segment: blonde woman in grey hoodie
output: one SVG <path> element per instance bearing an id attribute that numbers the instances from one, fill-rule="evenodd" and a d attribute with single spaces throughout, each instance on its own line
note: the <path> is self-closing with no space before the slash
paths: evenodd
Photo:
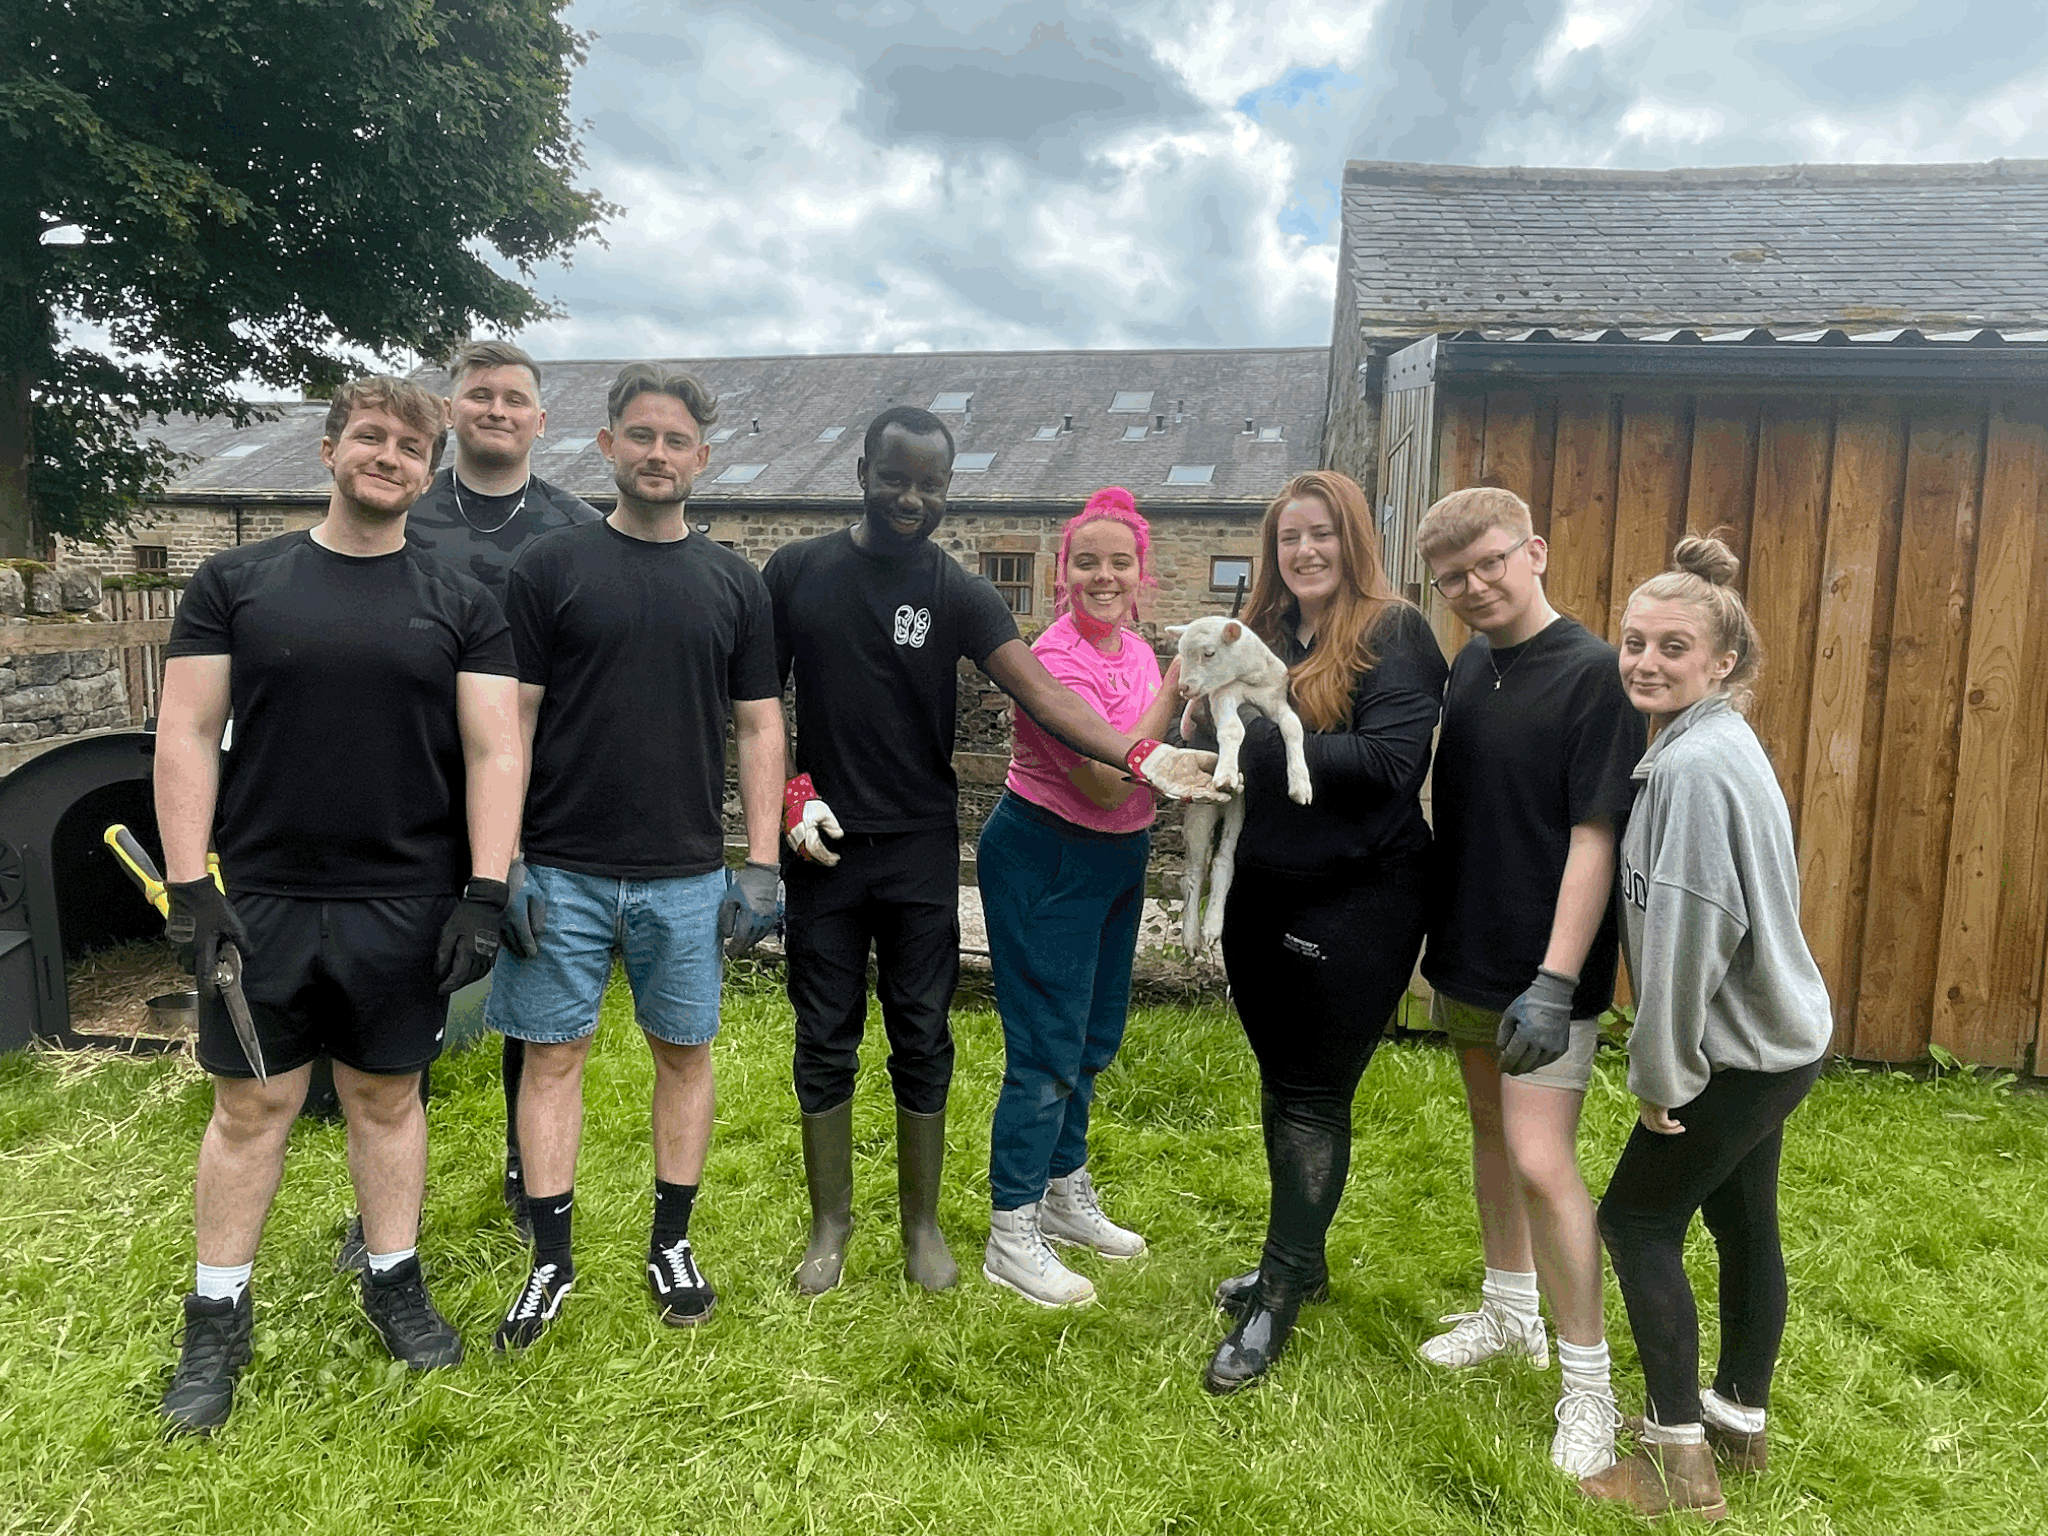
<path id="1" fill-rule="evenodd" d="M 1619 853 L 1625 948 L 1637 1000 L 1628 1078 L 1641 1112 L 1599 1208 L 1599 1224 L 1621 1289 L 1646 1379 L 1647 1410 L 1635 1454 L 1580 1482 L 1585 1493 L 1655 1514 L 1681 1509 L 1712 1520 L 1726 1513 L 1713 1452 L 1754 1471 L 1765 1464 L 1765 1407 L 1786 1317 L 1786 1278 L 1776 1210 L 1783 1123 L 1818 1078 L 1832 1032 L 1828 992 L 1800 931 L 1797 859 L 1787 806 L 1764 750 L 1743 714 L 1762 651 L 1733 581 L 1740 562 L 1718 538 L 1688 538 L 1676 546 L 1674 568 L 1638 587 L 1623 614 L 1619 667 L 1626 692 L 1656 733 L 1634 776 L 1641 789 Z M 1695 1211 L 1702 1215 L 1720 1256 L 1721 1353 L 1711 1388 L 1700 1388 L 1698 1311 L 1683 1265 L 1683 1241 Z"/>

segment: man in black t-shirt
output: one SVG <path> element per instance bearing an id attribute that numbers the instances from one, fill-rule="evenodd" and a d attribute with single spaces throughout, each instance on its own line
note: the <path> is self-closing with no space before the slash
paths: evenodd
<path id="1" fill-rule="evenodd" d="M 1645 748 L 1643 722 L 1622 691 L 1615 650 L 1549 605 L 1541 583 L 1548 553 L 1521 498 L 1504 489 L 1474 488 L 1453 493 L 1428 510 L 1416 540 L 1444 600 L 1477 634 L 1453 661 L 1432 782 L 1437 886 L 1422 972 L 1435 990 L 1434 1017 L 1458 1049 L 1474 1137 L 1475 1186 L 1486 1269 L 1479 1310 L 1445 1318 L 1455 1326 L 1419 1347 L 1424 1359 L 1455 1369 L 1508 1353 L 1547 1365 L 1548 1345 L 1538 1304 L 1539 1277 L 1556 1319 L 1563 1380 L 1551 1452 L 1554 1463 L 1576 1478 L 1611 1465 L 1616 1417 L 1602 1315 L 1601 1254 L 1592 1201 L 1578 1171 L 1575 1134 L 1598 1040 L 1598 1018 L 1612 1003 L 1618 943 L 1614 849 L 1633 796 L 1630 773 Z"/>
<path id="2" fill-rule="evenodd" d="M 314 1058 L 328 1055 L 348 1127 L 350 1169 L 369 1242 L 362 1305 L 392 1354 L 417 1370 L 458 1363 L 462 1341 L 428 1299 L 416 1253 L 427 1136 L 418 1076 L 440 1051 L 446 994 L 483 974 L 497 948 L 522 780 L 512 646 L 500 609 L 477 582 L 406 545 L 406 511 L 428 479 L 442 442 L 441 401 L 405 380 L 371 377 L 348 384 L 333 398 L 320 451 L 335 480 L 326 517 L 316 528 L 225 551 L 205 561 L 187 589 L 170 638 L 155 756 L 156 801 L 171 902 L 169 933 L 191 942 L 200 997 L 197 1057 L 214 1079 L 214 1112 L 200 1147 L 195 1204 L 198 1266 L 178 1369 L 160 1407 L 175 1432 L 207 1432 L 227 1419 L 237 1376 L 252 1352 L 249 1274 Z M 215 966 L 231 944 L 244 962 L 241 981 L 262 1062 L 243 1052 Z M 218 849 L 226 890 L 207 877 L 209 842 Z M 234 749 L 222 756 L 222 733 L 232 712 Z"/>
<path id="3" fill-rule="evenodd" d="M 499 959 L 486 1016 L 492 1027 L 528 1043 L 518 1114 L 534 1249 L 530 1272 L 496 1332 L 499 1349 L 528 1346 L 555 1318 L 573 1283 L 573 1183 L 582 1122 L 582 1078 L 616 948 L 653 1058 L 654 1208 L 646 1271 L 662 1320 L 683 1327 L 710 1317 L 716 1293 L 696 1263 L 688 1228 L 713 1128 L 712 1041 L 719 1027 L 721 935 L 737 956 L 774 924 L 778 801 L 785 747 L 769 598 L 760 576 L 741 556 L 690 531 L 684 501 L 709 452 L 703 434 L 716 418 L 716 400 L 691 376 L 632 363 L 614 381 L 599 445 L 613 465 L 619 502 L 606 520 L 542 536 L 516 562 L 506 596 L 520 667 L 520 714 L 532 761 L 523 836 L 528 884 L 546 904 L 546 924 L 530 946 L 509 943 Z M 749 860 L 728 883 L 722 823 L 727 716 L 735 723 Z"/>
<path id="4" fill-rule="evenodd" d="M 543 532 L 595 521 L 602 515 L 588 503 L 532 474 L 530 454 L 546 428 L 538 364 L 522 349 L 502 340 L 467 343 L 450 362 L 447 414 L 454 442 L 453 465 L 440 471 L 407 513 L 407 542 L 478 579 L 502 605 L 508 573 L 519 553 Z M 522 1237 L 528 1237 L 515 1108 L 524 1044 L 508 1036 L 503 1041 L 502 1078 L 506 1109 L 505 1202 Z M 533 894 L 525 885 L 523 865 L 516 858 L 508 877 L 507 942 L 530 945 Z M 359 1216 L 355 1218 L 336 1261 L 336 1270 L 361 1269 L 365 1252 Z"/>
<path id="5" fill-rule="evenodd" d="M 954 1056 L 948 1012 L 958 973 L 958 791 L 953 766 L 959 658 L 972 659 L 1050 733 L 1087 756 L 1126 766 L 1139 780 L 1172 795 L 1207 794 L 1214 756 L 1124 737 L 1050 674 L 1024 644 L 1000 594 L 929 541 L 945 512 L 955 446 L 946 425 L 925 411 L 896 406 L 871 422 L 855 472 L 863 493 L 863 519 L 855 528 L 780 548 L 766 565 L 781 676 L 796 683 L 796 774 L 785 787 L 788 991 L 795 1014 L 795 1071 L 813 1226 L 796 1285 L 814 1295 L 838 1284 L 851 1222 L 853 1085 L 867 1009 L 866 965 L 872 948 L 897 1106 L 899 1200 L 908 1274 L 929 1290 L 952 1285 L 959 1275 L 936 1221 L 946 1102 Z"/>

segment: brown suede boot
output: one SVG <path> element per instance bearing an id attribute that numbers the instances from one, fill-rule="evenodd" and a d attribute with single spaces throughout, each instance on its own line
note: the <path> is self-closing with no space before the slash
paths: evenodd
<path id="1" fill-rule="evenodd" d="M 1703 1442 L 1692 1444 L 1640 1443 L 1635 1451 L 1603 1472 L 1580 1479 L 1580 1488 L 1587 1496 L 1628 1505 L 1647 1517 L 1682 1512 L 1709 1521 L 1725 1518 L 1729 1508 L 1722 1494 L 1711 1448 Z"/>
<path id="2" fill-rule="evenodd" d="M 1768 1457 L 1768 1429 L 1750 1432 L 1724 1428 L 1710 1420 L 1704 1420 L 1706 1441 L 1716 1452 L 1729 1470 L 1757 1474 L 1767 1471 Z M 1640 1437 L 1645 1423 L 1643 1415 L 1626 1415 L 1621 1426 L 1628 1435 Z"/>

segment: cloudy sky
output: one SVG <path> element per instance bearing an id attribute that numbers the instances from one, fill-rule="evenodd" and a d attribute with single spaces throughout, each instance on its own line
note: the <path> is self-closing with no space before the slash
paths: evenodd
<path id="1" fill-rule="evenodd" d="M 656 0 L 577 0 L 567 16 L 594 37 L 573 100 L 587 128 L 588 183 L 625 209 L 598 245 L 539 273 L 539 288 L 567 313 L 520 338 L 541 357 L 695 356 L 866 350 L 1324 344 L 1330 335 L 1337 248 L 1336 191 L 1345 159 L 1633 167 L 2048 157 L 2048 8 L 2033 0 L 1029 0 L 777 0 L 747 5 Z"/>

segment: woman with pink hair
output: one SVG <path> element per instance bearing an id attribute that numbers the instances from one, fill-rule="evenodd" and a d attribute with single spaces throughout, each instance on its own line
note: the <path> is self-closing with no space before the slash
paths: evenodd
<path id="1" fill-rule="evenodd" d="M 979 843 L 979 880 L 1006 1048 L 1005 1072 L 991 1132 L 992 1219 L 984 1277 L 1044 1306 L 1075 1306 L 1093 1300 L 1094 1286 L 1060 1262 L 1050 1243 L 1086 1248 L 1109 1260 L 1143 1254 L 1144 1238 L 1111 1222 L 1098 1203 L 1087 1165 L 1087 1127 L 1096 1076 L 1112 1062 L 1124 1033 L 1154 811 L 1153 793 L 1116 770 L 1079 756 L 1019 712 L 1006 791 L 984 826 Z M 1130 630 L 1149 577 L 1149 527 L 1128 491 L 1116 486 L 1098 491 L 1063 530 L 1059 553 L 1057 618 L 1032 645 L 1040 662 L 1119 730 L 1157 738 L 1177 715 L 1177 660 L 1164 681 L 1150 644 Z"/>

